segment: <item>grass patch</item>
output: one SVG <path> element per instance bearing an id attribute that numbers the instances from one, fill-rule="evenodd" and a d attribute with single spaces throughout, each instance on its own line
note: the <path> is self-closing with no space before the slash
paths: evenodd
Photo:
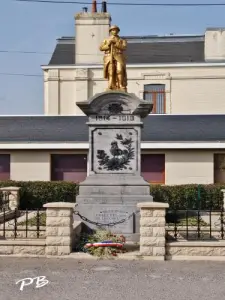
<path id="1" fill-rule="evenodd" d="M 189 217 L 188 220 L 188 225 L 191 226 L 197 226 L 198 224 L 198 218 L 196 217 Z M 186 224 L 186 219 L 184 218 L 179 220 L 178 219 L 178 224 L 181 226 L 185 226 Z M 199 223 L 202 226 L 207 226 L 208 224 L 200 218 Z"/>
<path id="2" fill-rule="evenodd" d="M 198 226 L 198 218 L 196 217 L 189 217 L 189 219 L 188 217 L 186 221 L 186 218 L 181 218 L 176 221 L 176 225 L 179 226 L 186 226 L 187 222 L 188 219 L 188 226 Z M 199 225 L 202 226 L 206 226 L 209 224 L 205 222 L 205 221 L 200 218 L 200 220 Z M 170 226 L 174 226 L 175 224 L 175 222 L 168 222 L 169 227 Z"/>
<path id="3" fill-rule="evenodd" d="M 39 226 L 46 226 L 46 213 L 40 213 L 39 218 Z M 30 226 L 37 226 L 37 216 L 35 216 L 27 220 L 27 225 Z M 26 226 L 26 221 L 22 221 L 24 222 L 18 223 L 18 225 L 25 226 Z"/>

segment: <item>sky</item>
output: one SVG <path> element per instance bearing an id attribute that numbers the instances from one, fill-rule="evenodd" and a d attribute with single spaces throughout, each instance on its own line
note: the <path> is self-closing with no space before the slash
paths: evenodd
<path id="1" fill-rule="evenodd" d="M 49 61 L 52 53 L 56 44 L 56 39 L 62 36 L 74 36 L 74 15 L 82 10 L 83 4 L 55 4 L 20 2 L 13 0 L 0 0 L 0 110 L 0 115 L 35 115 L 44 113 L 43 81 L 41 65 L 46 65 Z M 108 10 L 112 16 L 112 23 L 120 26 L 122 35 L 163 35 L 172 33 L 175 34 L 204 34 L 206 27 L 225 27 L 225 6 L 211 7 L 183 7 L 121 6 L 108 5 Z M 225 0 L 138 0 L 141 3 L 225 3 Z M 26 51 L 43 52 L 32 54 L 7 53 L 3 51 Z M 137 0 L 115 0 L 114 2 L 136 2 Z M 23 76 L 28 74 L 33 76 Z M 89 4 L 89 11 L 91 7 Z"/>

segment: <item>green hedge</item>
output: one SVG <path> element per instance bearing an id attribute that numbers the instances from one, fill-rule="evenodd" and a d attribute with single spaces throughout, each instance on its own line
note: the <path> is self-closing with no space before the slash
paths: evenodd
<path id="1" fill-rule="evenodd" d="M 76 202 L 76 196 L 78 192 L 78 187 L 75 183 L 67 182 L 61 182 L 63 181 L 58 182 L 28 181 L 0 181 L 0 187 L 14 186 L 21 187 L 20 192 L 20 209 L 42 208 L 44 203 L 53 202 Z"/>
<path id="2" fill-rule="evenodd" d="M 223 196 L 220 189 L 225 189 L 225 185 L 182 185 L 174 186 L 154 185 L 150 185 L 150 192 L 153 197 L 155 202 L 165 202 L 170 204 L 170 208 L 184 209 L 188 208 L 215 209 L 220 209 L 223 202 Z M 68 182 L 45 182 L 39 181 L 35 182 L 31 181 L 26 182 L 22 181 L 0 181 L 0 187 L 13 186 L 21 187 L 20 193 L 21 193 L 20 209 L 41 208 L 45 202 L 57 202 L 61 201 L 68 202 L 75 202 L 76 196 L 78 193 L 79 186 L 74 183 Z"/>
<path id="3" fill-rule="evenodd" d="M 207 210 L 208 209 L 221 209 L 223 202 L 223 195 L 220 189 L 225 189 L 225 185 L 196 185 L 185 185 L 169 186 L 151 185 L 150 190 L 151 195 L 154 197 L 154 202 L 164 202 L 169 203 L 170 209 L 192 209 L 190 208 Z"/>

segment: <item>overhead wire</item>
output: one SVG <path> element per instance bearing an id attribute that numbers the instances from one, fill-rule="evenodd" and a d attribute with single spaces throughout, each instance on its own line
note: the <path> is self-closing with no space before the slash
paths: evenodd
<path id="1" fill-rule="evenodd" d="M 198 7 L 217 6 L 225 6 L 225 3 L 155 3 L 148 3 L 122 2 L 108 2 L 107 0 L 107 5 L 129 6 L 153 6 L 172 7 Z M 48 0 L 14 0 L 12 1 L 21 2 L 39 3 L 58 4 L 74 4 L 91 5 L 92 3 L 93 2 L 80 1 L 64 0 L 66 1 Z M 97 4 L 101 4 L 101 2 L 97 2 Z"/>
<path id="2" fill-rule="evenodd" d="M 111 2 L 107 1 L 107 5 L 129 6 L 151 6 L 172 7 L 199 7 L 220 6 L 225 6 L 225 3 L 146 3 L 122 2 Z M 92 3 L 93 2 L 79 1 L 72 1 L 65 0 L 67 1 L 47 0 L 13 0 L 11 1 L 18 2 L 37 3 L 41 3 L 46 4 L 44 3 L 55 4 L 74 4 L 91 5 Z M 6 50 L 2 49 L 4 50 L 0 50 L 0 53 L 8 53 L 29 54 L 44 54 L 42 55 L 53 54 L 50 52 L 46 52 L 15 50 Z M 7 73 L 1 72 L 0 75 L 11 76 L 16 76 L 37 77 L 43 77 L 43 75 L 36 74 L 14 73 Z M 70 50 L 68 50 L 60 50 L 60 52 L 66 52 Z M 84 54 L 77 54 L 80 55 L 90 55 L 92 54 L 88 54 L 82 53 Z M 97 2 L 97 4 L 101 4 L 103 2 Z M 130 55 L 133 56 L 138 56 L 138 54 L 136 55 Z"/>
<path id="3" fill-rule="evenodd" d="M 0 53 L 7 53 L 22 54 L 42 54 L 46 55 L 49 54 L 53 54 L 50 52 L 44 52 L 32 51 L 16 50 L 6 50 L 2 49 L 4 50 L 0 50 Z"/>
<path id="4" fill-rule="evenodd" d="M 17 76 L 32 77 L 43 77 L 43 75 L 39 74 L 32 74 L 18 73 L 10 73 L 0 72 L 0 76 Z"/>
<path id="5" fill-rule="evenodd" d="M 40 54 L 51 55 L 55 52 L 43 52 L 33 51 L 15 50 L 0 50 L 0 55 L 1 53 L 18 54 Z M 43 75 L 36 74 L 32 74 L 16 73 L 8 73 L 0 72 L 0 75 L 11 76 L 18 76 L 35 77 L 42 77 Z M 132 54 L 128 56 L 131 57 L 140 56 L 140 54 Z M 82 54 L 78 54 L 76 55 L 81 55 L 88 56 L 93 54 L 84 53 Z M 70 50 L 60 50 L 60 52 L 70 52 Z M 166 56 L 164 55 L 157 54 L 158 57 L 162 56 Z M 104 55 L 102 54 L 98 54 L 102 56 Z M 178 54 L 177 59 L 179 56 Z M 167 57 L 169 56 L 168 54 Z"/>

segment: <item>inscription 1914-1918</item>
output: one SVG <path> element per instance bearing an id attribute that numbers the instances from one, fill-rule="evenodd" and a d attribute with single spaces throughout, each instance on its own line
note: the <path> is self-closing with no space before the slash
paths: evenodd
<path id="1" fill-rule="evenodd" d="M 114 119 L 120 121 L 134 121 L 134 115 L 123 115 L 115 116 L 101 115 L 97 115 L 96 117 L 96 121 L 110 121 Z"/>

